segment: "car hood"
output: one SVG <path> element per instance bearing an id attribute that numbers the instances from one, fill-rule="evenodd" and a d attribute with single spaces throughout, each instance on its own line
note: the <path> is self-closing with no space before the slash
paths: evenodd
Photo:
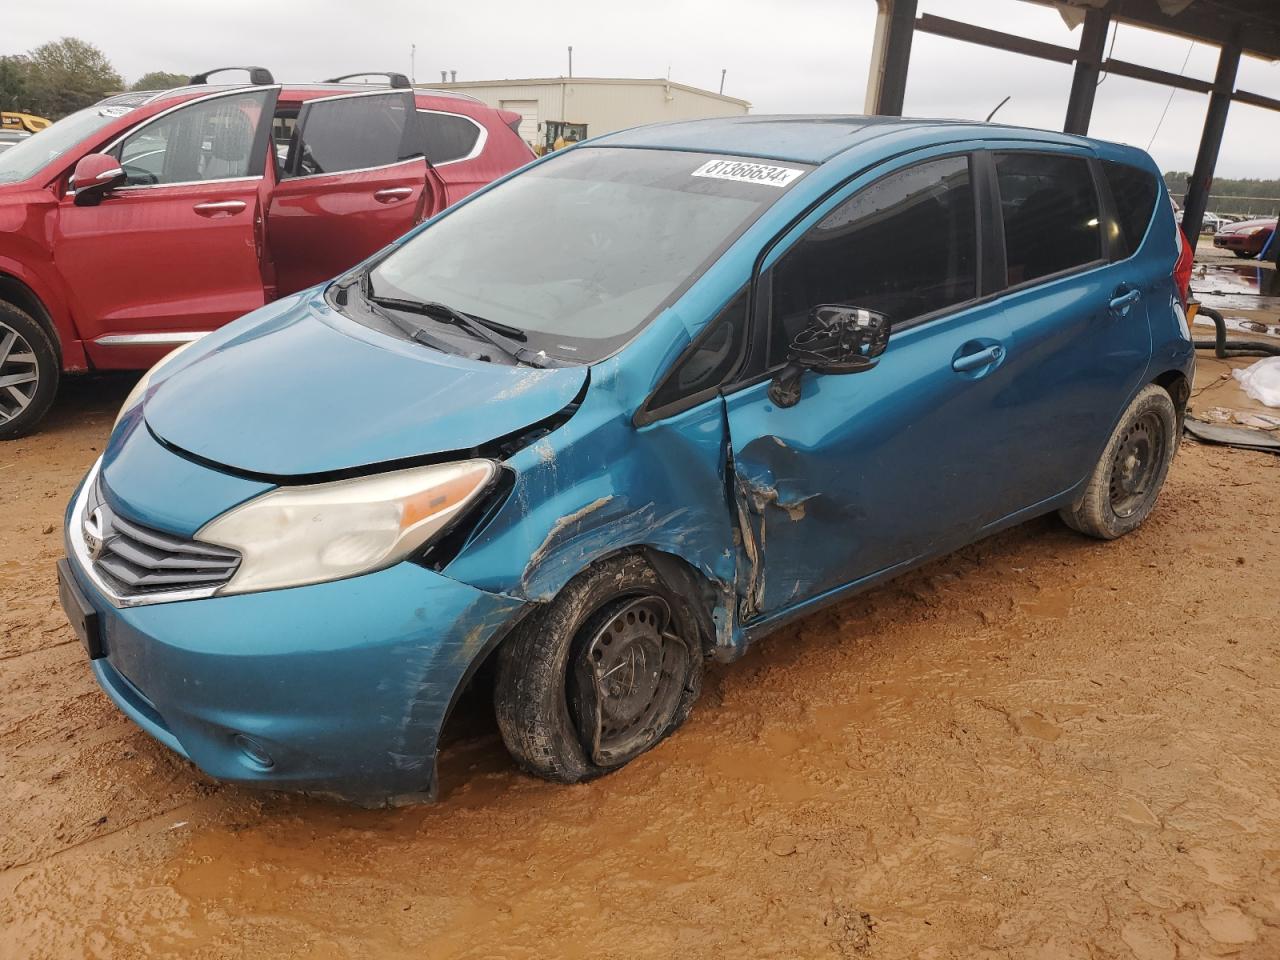
<path id="1" fill-rule="evenodd" d="M 325 474 L 473 449 L 557 414 L 573 401 L 587 380 L 587 367 L 540 369 L 473 361 L 371 330 L 331 310 L 323 300 L 314 297 L 257 322 L 251 316 L 210 336 L 156 376 L 144 402 L 143 415 L 152 432 L 165 444 L 236 472 L 280 478 Z"/>
<path id="2" fill-rule="evenodd" d="M 1277 221 L 1273 218 L 1257 218 L 1223 225 L 1218 232 L 1225 233 L 1248 232 L 1259 228 L 1274 229 Z"/>

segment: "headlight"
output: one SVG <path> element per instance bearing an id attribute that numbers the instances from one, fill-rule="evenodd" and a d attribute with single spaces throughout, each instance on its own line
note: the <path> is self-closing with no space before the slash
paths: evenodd
<path id="1" fill-rule="evenodd" d="M 113 424 L 113 430 L 124 416 L 126 412 L 140 401 L 156 372 L 188 348 L 194 345 L 199 340 L 193 340 L 182 344 L 171 351 L 162 358 L 148 370 L 143 375 L 127 396 Z"/>
<path id="2" fill-rule="evenodd" d="M 206 525 L 196 534 L 196 539 L 239 550 L 244 558 L 236 573 L 218 594 L 246 593 L 330 581 L 382 569 L 403 560 L 424 545 L 487 488 L 498 470 L 493 462 L 479 459 L 410 469 L 363 478 L 297 487 L 280 487 L 234 508 Z"/>

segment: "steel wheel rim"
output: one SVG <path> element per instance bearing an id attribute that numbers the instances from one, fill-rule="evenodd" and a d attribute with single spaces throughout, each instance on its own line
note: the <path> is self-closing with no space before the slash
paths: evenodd
<path id="1" fill-rule="evenodd" d="M 576 726 L 592 761 L 600 766 L 622 763 L 652 746 L 667 729 L 678 710 L 689 675 L 688 644 L 672 629 L 672 615 L 666 600 L 650 594 L 619 599 L 602 607 L 581 633 L 580 653 L 571 681 L 570 700 Z"/>
<path id="2" fill-rule="evenodd" d="M 33 401 L 39 386 L 40 375 L 34 350 L 25 338 L 15 329 L 0 321 L 0 425 L 8 423 L 25 411 Z"/>
<path id="3" fill-rule="evenodd" d="M 1117 445 L 1113 459 L 1109 486 L 1110 502 L 1114 514 L 1121 519 L 1127 519 L 1137 513 L 1149 498 L 1154 488 L 1164 453 L 1165 439 L 1162 421 L 1156 412 L 1147 412 L 1129 424 Z"/>

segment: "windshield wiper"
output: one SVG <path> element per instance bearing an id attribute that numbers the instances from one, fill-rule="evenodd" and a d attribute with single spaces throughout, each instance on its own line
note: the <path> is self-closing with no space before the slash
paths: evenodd
<path id="1" fill-rule="evenodd" d="M 377 296 L 370 288 L 365 295 L 369 302 L 385 309 L 421 315 L 460 327 L 477 339 L 487 343 L 504 354 L 513 361 L 537 368 L 548 367 L 546 354 L 536 353 L 521 344 L 519 339 L 527 339 L 521 331 L 463 313 L 443 303 Z"/>
<path id="2" fill-rule="evenodd" d="M 342 297 L 341 304 L 345 306 L 348 300 L 348 293 L 354 286 L 360 291 L 365 308 L 381 320 L 389 324 L 410 340 L 447 354 L 460 355 L 476 360 L 487 360 L 488 356 L 459 350 L 457 346 L 433 336 L 420 326 L 414 323 L 408 322 L 387 309 L 380 309 L 377 303 L 366 292 L 366 281 L 364 277 L 340 281 L 334 288 Z"/>

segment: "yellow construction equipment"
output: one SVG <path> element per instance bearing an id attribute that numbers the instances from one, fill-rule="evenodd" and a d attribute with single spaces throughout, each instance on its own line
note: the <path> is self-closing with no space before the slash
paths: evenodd
<path id="1" fill-rule="evenodd" d="M 45 118 L 26 113 L 5 111 L 0 113 L 0 131 L 22 133 L 36 133 L 51 125 L 52 121 Z"/>

